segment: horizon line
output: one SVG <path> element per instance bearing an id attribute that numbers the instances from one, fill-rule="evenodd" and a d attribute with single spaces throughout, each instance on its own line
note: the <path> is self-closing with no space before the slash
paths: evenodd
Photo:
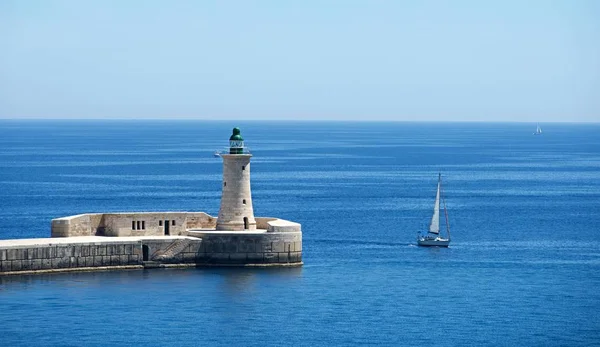
<path id="1" fill-rule="evenodd" d="M 192 118 L 0 118 L 0 122 L 9 121 L 20 121 L 24 122 L 45 121 L 79 121 L 83 122 L 87 121 L 94 122 L 100 121 L 115 122 L 130 122 L 139 121 L 150 122 L 148 121 L 164 122 L 168 121 L 173 122 L 213 122 L 217 123 L 232 122 L 269 122 L 292 123 L 474 123 L 485 124 L 485 123 L 524 124 L 600 124 L 600 121 L 577 120 L 571 121 L 559 121 L 555 120 L 551 121 L 536 121 L 526 120 L 522 121 L 516 120 L 408 120 L 360 119 L 263 119 L 214 119 Z"/>
<path id="2" fill-rule="evenodd" d="M 40 118 L 33 117 L 29 118 L 6 118 L 0 117 L 0 121 L 175 121 L 180 122 L 191 121 L 214 122 L 306 122 L 323 122 L 346 123 L 520 123 L 525 124 L 530 123 L 541 123 L 545 124 L 558 123 L 564 124 L 568 123 L 587 124 L 600 124 L 600 121 L 588 120 L 568 120 L 564 121 L 560 120 L 544 121 L 522 120 L 408 120 L 362 119 L 277 119 L 267 118 L 245 119 L 217 119 L 195 118 L 185 118 L 181 117 L 171 118 L 68 118 L 64 117 Z"/>

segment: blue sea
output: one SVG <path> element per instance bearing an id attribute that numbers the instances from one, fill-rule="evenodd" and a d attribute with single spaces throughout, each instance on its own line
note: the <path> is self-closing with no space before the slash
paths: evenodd
<path id="1" fill-rule="evenodd" d="M 322 346 L 600 346 L 600 124 L 542 124 L 543 136 L 532 136 L 536 124 L 515 123 L 228 122 L 176 121 L 0 121 L 0 126 L 0 239 L 49 237 L 51 218 L 89 212 L 118 211 L 204 211 L 217 216 L 220 200 L 222 161 L 212 153 L 227 146 L 232 127 L 239 126 L 253 154 L 251 171 L 254 209 L 257 216 L 273 216 L 302 223 L 304 267 L 275 269 L 229 268 L 171 269 L 0 277 L 0 346 Z M 443 179 L 453 241 L 448 249 L 416 247 L 416 234 L 429 226 L 439 172 Z"/>

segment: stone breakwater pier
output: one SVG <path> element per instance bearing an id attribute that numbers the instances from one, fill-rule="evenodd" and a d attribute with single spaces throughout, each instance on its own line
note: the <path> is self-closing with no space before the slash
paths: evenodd
<path id="1" fill-rule="evenodd" d="M 229 153 L 223 154 L 223 187 L 219 214 L 217 218 L 202 212 L 140 212 L 83 214 L 51 220 L 51 238 L 0 240 L 0 275 L 70 271 L 80 271 L 169 267 L 218 266 L 302 266 L 302 233 L 300 224 L 276 218 L 254 217 L 250 185 L 250 157 L 238 128 L 234 128 L 230 141 Z"/>

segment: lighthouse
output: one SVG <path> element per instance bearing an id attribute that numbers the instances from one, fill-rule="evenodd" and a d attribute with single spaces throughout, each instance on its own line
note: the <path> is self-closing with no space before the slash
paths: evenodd
<path id="1" fill-rule="evenodd" d="M 216 230 L 225 231 L 223 230 L 233 231 L 256 230 L 256 223 L 253 211 L 250 181 L 250 158 L 252 156 L 244 145 L 244 141 L 241 135 L 240 129 L 235 127 L 229 141 L 230 146 L 229 153 L 220 154 L 223 160 L 223 178 L 221 202 L 217 221 Z"/>

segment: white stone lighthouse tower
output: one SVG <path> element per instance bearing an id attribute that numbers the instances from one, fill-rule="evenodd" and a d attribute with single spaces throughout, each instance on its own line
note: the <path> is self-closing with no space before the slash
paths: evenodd
<path id="1" fill-rule="evenodd" d="M 250 161 L 251 155 L 244 146 L 244 141 L 240 133 L 240 128 L 233 128 L 233 133 L 229 140 L 230 144 L 229 154 L 221 154 L 223 161 L 223 182 L 221 202 L 216 228 L 218 230 L 244 231 L 245 230 L 256 230 L 256 223 L 253 211 L 252 202 L 250 180 Z"/>

